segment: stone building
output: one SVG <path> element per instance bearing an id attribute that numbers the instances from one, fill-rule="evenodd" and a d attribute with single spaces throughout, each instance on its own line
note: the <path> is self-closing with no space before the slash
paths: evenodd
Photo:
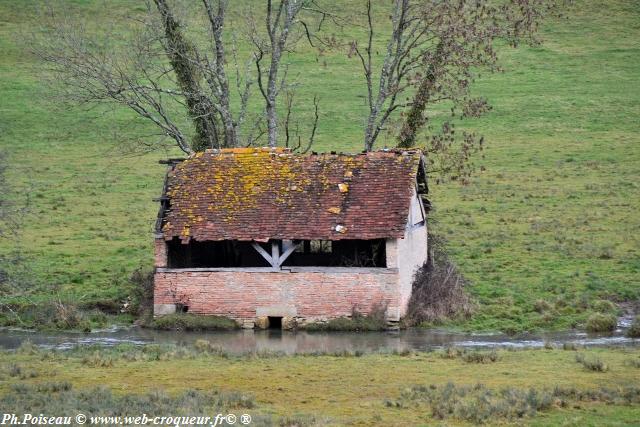
<path id="1" fill-rule="evenodd" d="M 184 160 L 170 160 L 155 233 L 154 312 L 156 316 L 177 312 L 225 316 L 235 319 L 245 327 L 285 327 L 350 315 L 355 311 L 366 314 L 375 307 L 385 307 L 388 321 L 396 322 L 405 314 L 411 291 L 413 274 L 427 259 L 427 184 L 424 159 L 419 150 L 388 150 L 352 155 L 334 153 L 301 155 L 279 148 L 241 148 L 204 151 Z"/>

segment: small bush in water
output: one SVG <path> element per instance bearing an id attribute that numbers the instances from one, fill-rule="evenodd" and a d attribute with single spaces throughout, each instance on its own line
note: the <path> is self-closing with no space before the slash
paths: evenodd
<path id="1" fill-rule="evenodd" d="M 633 321 L 629 329 L 628 329 L 626 333 L 627 337 L 634 338 L 640 338 L 640 316 L 636 316 Z"/>
<path id="2" fill-rule="evenodd" d="M 617 319 L 615 315 L 610 314 L 594 313 L 587 319 L 586 326 L 587 331 L 592 332 L 609 332 L 614 331 L 617 325 Z"/>
<path id="3" fill-rule="evenodd" d="M 198 331 L 211 330 L 227 330 L 240 328 L 235 320 L 220 316 L 210 316 L 187 314 L 171 314 L 159 317 L 153 320 L 152 326 L 156 329 L 167 330 Z"/>

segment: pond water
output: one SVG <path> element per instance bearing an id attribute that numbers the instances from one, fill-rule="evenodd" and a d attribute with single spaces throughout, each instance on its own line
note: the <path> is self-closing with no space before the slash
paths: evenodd
<path id="1" fill-rule="evenodd" d="M 568 331 L 518 335 L 458 333 L 440 330 L 414 328 L 400 331 L 356 333 L 352 332 L 316 332 L 267 330 L 263 331 L 245 330 L 218 332 L 195 332 L 157 331 L 135 327 L 119 327 L 87 333 L 53 332 L 39 332 L 11 329 L 0 329 L 0 348 L 14 349 L 29 339 L 33 344 L 47 348 L 67 349 L 80 345 L 98 345 L 111 346 L 123 343 L 138 345 L 158 343 L 188 344 L 200 339 L 205 339 L 232 353 L 240 353 L 267 351 L 291 354 L 299 353 L 357 351 L 365 352 L 410 350 L 425 351 L 450 346 L 469 348 L 537 348 L 549 343 L 559 346 L 565 343 L 573 343 L 580 346 L 640 346 L 640 339 L 625 338 L 624 333 L 629 324 L 628 319 L 622 318 L 619 323 L 617 331 L 610 334 L 590 334 L 580 331 Z"/>

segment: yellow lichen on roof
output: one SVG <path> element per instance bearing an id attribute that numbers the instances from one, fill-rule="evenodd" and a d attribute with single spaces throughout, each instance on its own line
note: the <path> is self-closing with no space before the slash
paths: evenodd
<path id="1" fill-rule="evenodd" d="M 168 177 L 169 210 L 164 231 L 166 238 L 173 236 L 188 239 L 254 239 L 284 235 L 335 238 L 339 234 L 373 238 L 400 235 L 403 231 L 419 160 L 419 153 L 379 152 L 353 155 L 341 154 L 326 154 L 302 156 L 281 148 L 238 148 L 218 150 L 207 150 L 175 165 Z"/>

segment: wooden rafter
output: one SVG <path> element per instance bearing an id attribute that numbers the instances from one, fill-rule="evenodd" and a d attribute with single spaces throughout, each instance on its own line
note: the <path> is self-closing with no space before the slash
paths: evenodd
<path id="1" fill-rule="evenodd" d="M 284 252 L 280 255 L 279 240 L 271 240 L 271 255 L 257 242 L 253 240 L 252 244 L 253 248 L 269 263 L 274 270 L 280 270 L 282 265 L 286 260 L 295 250 L 298 244 L 289 240 L 283 240 L 283 248 Z"/>

